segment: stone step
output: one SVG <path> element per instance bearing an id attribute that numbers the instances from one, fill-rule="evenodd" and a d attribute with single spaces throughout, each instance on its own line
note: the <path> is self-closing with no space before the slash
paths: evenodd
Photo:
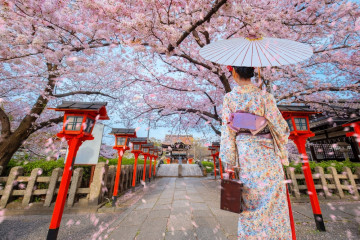
<path id="1" fill-rule="evenodd" d="M 179 175 L 179 164 L 161 164 L 159 169 L 156 174 L 157 177 L 178 177 Z M 203 176 L 202 172 L 200 168 L 197 164 L 182 164 L 181 167 L 182 168 L 181 172 L 181 176 L 184 177 L 201 177 Z"/>

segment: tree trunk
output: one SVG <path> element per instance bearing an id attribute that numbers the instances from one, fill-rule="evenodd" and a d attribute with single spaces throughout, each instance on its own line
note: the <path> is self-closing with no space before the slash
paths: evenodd
<path id="1" fill-rule="evenodd" d="M 21 146 L 24 141 L 31 135 L 29 133 L 28 135 L 26 130 L 24 131 L 25 130 L 21 131 L 21 134 L 16 134 L 14 133 L 9 137 L 0 142 L 0 165 L 4 167 L 5 168 L 15 153 Z"/>
<path id="2" fill-rule="evenodd" d="M 21 146 L 24 141 L 34 132 L 40 128 L 35 123 L 43 111 L 46 107 L 49 100 L 49 96 L 51 96 L 54 89 L 57 75 L 57 65 L 47 63 L 47 69 L 49 73 L 47 85 L 45 87 L 44 95 L 40 95 L 35 103 L 32 107 L 30 113 L 25 116 L 21 122 L 16 130 L 12 132 L 10 130 L 2 133 L 0 139 L 0 165 L 5 168 L 11 159 L 14 154 Z M 7 119 L 4 119 L 4 114 L 0 114 L 2 127 L 4 127 L 4 123 L 8 122 L 8 117 L 6 116 Z M 47 126 L 46 121 L 45 123 L 41 123 L 42 127 Z M 55 121 L 47 121 L 50 123 L 55 123 Z"/>

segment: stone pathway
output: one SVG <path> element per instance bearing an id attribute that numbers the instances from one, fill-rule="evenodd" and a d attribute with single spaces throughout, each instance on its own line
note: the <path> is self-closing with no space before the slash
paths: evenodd
<path id="1" fill-rule="evenodd" d="M 121 220 L 113 224 L 114 230 L 108 235 L 108 239 L 167 239 L 236 239 L 238 215 L 225 211 L 219 210 L 219 198 L 220 190 L 219 185 L 220 181 L 215 181 L 211 179 L 197 178 L 163 178 L 157 180 L 155 188 L 147 192 L 128 215 Z M 321 205 L 327 229 L 325 233 L 316 231 L 310 204 L 308 203 L 297 203 L 293 204 L 297 235 L 298 239 L 359 239 L 360 206 L 359 202 L 330 202 Z"/>
<path id="2" fill-rule="evenodd" d="M 220 181 L 207 178 L 159 178 L 149 184 L 145 188 L 139 187 L 135 194 L 129 193 L 119 199 L 120 206 L 116 208 L 103 207 L 99 210 L 105 213 L 89 214 L 64 214 L 59 233 L 58 239 L 121 239 L 128 240 L 135 239 L 139 240 L 176 239 L 202 239 L 206 240 L 217 239 L 227 239 L 236 240 L 238 214 L 230 213 L 219 209 Z M 360 205 L 358 201 L 333 201 L 321 203 L 326 228 L 327 232 L 316 232 L 310 203 L 294 203 L 293 207 L 296 226 L 297 240 L 334 239 L 338 240 L 353 239 L 360 239 L 359 229 L 360 215 Z M 45 239 L 51 217 L 50 215 L 42 216 L 38 215 L 2 217 L 0 211 L 0 239 Z"/>

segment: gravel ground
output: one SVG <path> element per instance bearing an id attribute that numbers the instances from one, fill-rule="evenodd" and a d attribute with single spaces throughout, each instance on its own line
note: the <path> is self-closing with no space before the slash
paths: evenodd
<path id="1" fill-rule="evenodd" d="M 98 236 L 109 230 L 108 225 L 112 223 L 117 217 L 117 215 L 113 213 L 108 213 L 106 214 L 64 214 L 62 220 L 59 232 L 58 239 L 98 239 Z M 29 216 L 10 216 L 5 218 L 0 224 L 0 239 L 7 240 L 29 240 L 46 239 L 47 234 L 51 217 L 48 215 L 31 215 Z"/>

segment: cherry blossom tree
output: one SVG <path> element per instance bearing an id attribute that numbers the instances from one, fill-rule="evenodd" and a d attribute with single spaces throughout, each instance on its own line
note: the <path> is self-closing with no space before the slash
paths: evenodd
<path id="1" fill-rule="evenodd" d="M 75 1 L 1 0 L 0 31 L 0 83 L 0 124 L 1 128 L 0 149 L 0 165 L 6 165 L 13 154 L 30 135 L 37 131 L 47 131 L 49 127 L 63 120 L 46 108 L 50 101 L 52 106 L 62 99 L 83 100 L 105 100 L 114 106 L 113 111 L 126 127 L 133 124 L 135 120 L 149 119 L 158 125 L 175 126 L 185 130 L 192 129 L 219 132 L 222 101 L 224 94 L 231 91 L 233 82 L 225 67 L 202 59 L 198 52 L 201 47 L 217 40 L 247 35 L 253 33 L 263 36 L 285 38 L 309 44 L 314 48 L 314 56 L 309 60 L 297 65 L 262 69 L 263 89 L 272 92 L 281 103 L 306 103 L 320 110 L 342 98 L 350 102 L 359 98 L 359 46 L 360 14 L 358 4 L 349 0 L 299 1 L 280 0 L 234 1 L 227 0 L 205 1 L 176 0 L 118 1 Z"/>
<path id="2" fill-rule="evenodd" d="M 155 122 L 162 122 L 166 126 L 180 125 L 182 129 L 197 128 L 198 130 L 211 129 L 219 135 L 220 118 L 223 96 L 232 89 L 233 82 L 225 67 L 202 59 L 199 55 L 200 48 L 217 40 L 249 35 L 250 32 L 260 36 L 284 38 L 310 44 L 313 48 L 314 54 L 311 59 L 296 65 L 262 69 L 261 81 L 255 80 L 263 89 L 273 93 L 278 101 L 283 104 L 295 103 L 306 104 L 317 110 L 326 111 L 330 105 L 342 99 L 346 100 L 348 107 L 355 100 L 359 99 L 359 46 L 360 13 L 358 3 L 351 1 L 307 1 L 303 0 L 295 1 L 282 0 L 278 1 L 259 0 L 255 1 L 169 1 L 149 1 L 145 11 L 131 11 L 134 7 L 129 2 L 122 7 L 128 14 L 126 18 L 113 11 L 95 4 L 91 7 L 98 10 L 98 14 L 108 21 L 114 20 L 120 22 L 125 18 L 127 28 L 122 28 L 121 34 L 132 40 L 134 52 L 131 63 L 125 64 L 124 73 L 130 77 L 125 79 L 124 87 L 128 89 L 129 101 L 125 103 L 124 112 L 127 116 L 132 115 L 133 119 L 150 118 Z M 336 113 L 345 115 L 346 111 Z M 143 19 L 139 24 L 138 18 Z"/>
<path id="3" fill-rule="evenodd" d="M 58 116 L 45 108 L 49 105 L 54 106 L 62 99 L 73 100 L 111 100 L 114 112 L 123 100 L 122 92 L 124 88 L 120 88 L 122 78 L 127 75 L 122 70 L 133 61 L 126 53 L 138 50 L 139 42 L 137 38 L 142 35 L 131 36 L 136 33 L 131 25 L 141 25 L 145 19 L 128 15 L 133 12 L 146 13 L 148 3 L 153 10 L 157 3 L 144 1 L 137 4 L 131 2 L 115 5 L 109 1 L 104 2 L 82 1 L 42 1 L 32 0 L 28 1 L 2 0 L 1 5 L 0 32 L 1 37 L 0 56 L 1 67 L 0 116 L 1 135 L 0 140 L 0 165 L 5 166 L 19 147 L 34 141 L 26 141 L 35 131 L 49 131 L 49 127 L 62 121 L 62 116 Z M 168 46 L 169 51 L 174 49 L 190 34 L 185 31 L 175 38 L 174 46 Z M 208 18 L 218 10 L 225 1 L 216 4 Z M 104 14 L 117 14 L 121 19 L 111 18 L 107 19 Z M 35 139 L 45 134 L 35 134 L 31 140 Z M 205 21 L 201 20 L 196 24 L 199 25 Z M 124 44 L 128 49 L 123 49 Z M 133 51 L 128 48 L 134 47 Z"/>
<path id="4" fill-rule="evenodd" d="M 106 66 L 113 65 L 112 61 L 118 57 L 119 53 L 113 52 L 114 44 L 118 44 L 119 40 L 114 35 L 110 42 L 109 36 L 104 34 L 107 27 L 95 18 L 79 3 L 72 1 L 9 1 L 3 0 L 1 4 L 0 33 L 0 70 L 0 127 L 1 131 L 0 144 L 0 165 L 5 166 L 12 156 L 22 144 L 36 143 L 35 137 L 26 142 L 30 135 L 37 131 L 50 131 L 49 127 L 62 121 L 64 117 L 47 110 L 49 102 L 52 107 L 56 106 L 62 99 L 80 101 L 89 100 L 96 101 L 106 101 L 111 99 L 114 106 L 121 98 L 121 94 L 117 89 L 120 76 L 112 69 Z M 35 136 L 44 136 L 42 133 Z"/>

